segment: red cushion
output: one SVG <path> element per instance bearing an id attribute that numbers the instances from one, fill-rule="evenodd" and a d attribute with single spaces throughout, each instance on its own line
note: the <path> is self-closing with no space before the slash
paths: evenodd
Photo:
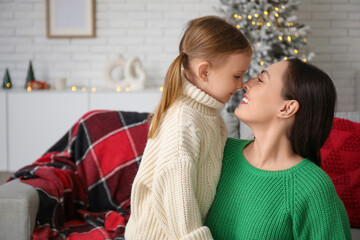
<path id="1" fill-rule="evenodd" d="M 337 193 L 345 205 L 349 218 L 351 227 L 360 228 L 360 123 L 353 122 L 345 119 L 338 118 L 334 118 L 333 126 L 329 137 L 321 150 L 322 164 L 322 168 L 331 178 L 335 186 Z"/>

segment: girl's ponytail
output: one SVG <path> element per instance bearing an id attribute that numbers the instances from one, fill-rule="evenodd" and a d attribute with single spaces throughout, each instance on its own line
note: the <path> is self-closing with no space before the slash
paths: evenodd
<path id="1" fill-rule="evenodd" d="M 182 90 L 182 82 L 181 69 L 183 58 L 187 55 L 182 51 L 177 58 L 173 61 L 168 70 L 166 75 L 165 80 L 164 86 L 160 101 L 156 108 L 154 113 L 149 116 L 150 129 L 149 131 L 148 138 L 153 138 L 156 134 L 161 122 L 163 116 L 166 111 L 177 99 L 180 95 Z"/>

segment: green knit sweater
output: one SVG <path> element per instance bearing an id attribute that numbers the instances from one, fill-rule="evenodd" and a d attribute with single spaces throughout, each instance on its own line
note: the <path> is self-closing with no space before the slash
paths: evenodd
<path id="1" fill-rule="evenodd" d="M 351 239 L 349 222 L 347 214 L 343 204 L 336 193 L 333 183 L 326 173 L 309 160 L 305 159 L 297 165 L 286 170 L 276 171 L 268 171 L 259 169 L 249 164 L 243 155 L 243 148 L 252 141 L 228 138 L 225 149 L 222 171 L 215 198 L 206 220 L 205 225 L 209 227 L 214 238 L 227 240 L 236 239 L 274 239 L 278 240 L 285 239 L 334 239 L 338 240 L 345 239 Z"/>

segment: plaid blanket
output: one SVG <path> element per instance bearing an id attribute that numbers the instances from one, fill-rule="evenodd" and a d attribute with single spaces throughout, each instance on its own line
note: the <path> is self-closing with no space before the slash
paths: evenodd
<path id="1" fill-rule="evenodd" d="M 123 239 L 124 231 L 130 212 L 130 200 L 131 184 L 135 176 L 146 144 L 148 130 L 147 113 L 107 111 L 92 111 L 81 117 L 64 136 L 41 157 L 31 165 L 23 168 L 16 172 L 13 178 L 19 178 L 22 182 L 32 185 L 37 189 L 40 199 L 40 209 L 38 213 L 36 226 L 31 239 Z"/>

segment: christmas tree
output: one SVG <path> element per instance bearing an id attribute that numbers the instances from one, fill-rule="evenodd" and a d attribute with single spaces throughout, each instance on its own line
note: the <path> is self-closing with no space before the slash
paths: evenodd
<path id="1" fill-rule="evenodd" d="M 32 65 L 32 62 L 30 61 L 28 70 L 26 80 L 25 87 L 26 89 L 29 85 L 30 87 L 30 82 L 33 81 L 35 81 L 35 78 Z"/>
<path id="2" fill-rule="evenodd" d="M 12 87 L 12 85 L 10 75 L 8 69 L 6 69 L 3 80 L 3 85 L 1 86 L 5 89 L 8 89 Z"/>
<path id="3" fill-rule="evenodd" d="M 306 48 L 307 40 L 307 35 L 311 28 L 304 24 L 297 22 L 297 18 L 293 12 L 300 5 L 300 1 L 296 0 L 221 0 L 221 6 L 219 10 L 224 17 L 246 35 L 253 47 L 253 55 L 250 66 L 244 77 L 244 81 L 248 80 L 250 77 L 254 77 L 264 68 L 276 62 L 292 57 L 296 57 L 305 61 L 310 61 L 314 55 L 312 52 L 308 53 Z M 228 109 L 231 113 L 239 102 L 239 93 L 228 103 Z M 231 106 L 233 102 L 235 105 Z"/>

